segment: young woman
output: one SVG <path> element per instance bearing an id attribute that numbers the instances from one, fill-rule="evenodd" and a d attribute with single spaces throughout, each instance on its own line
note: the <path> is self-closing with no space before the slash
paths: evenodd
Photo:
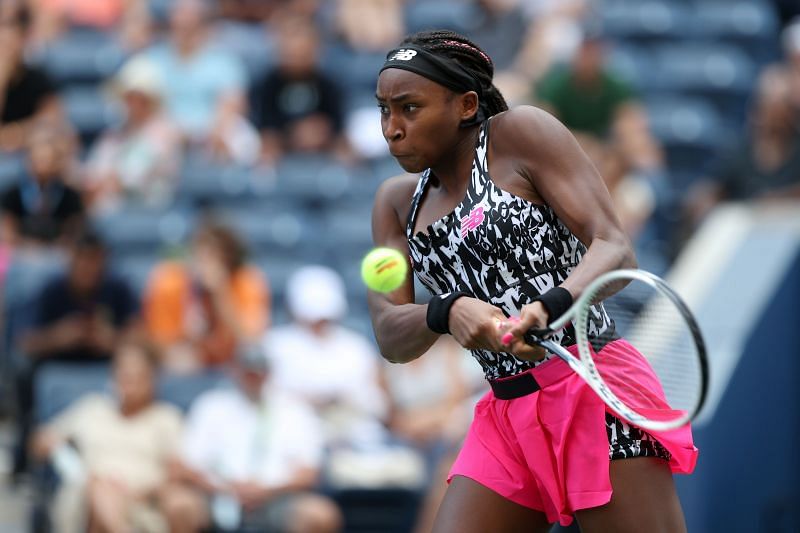
<path id="1" fill-rule="evenodd" d="M 382 114 L 382 129 L 392 154 L 409 174 L 386 180 L 376 195 L 373 216 L 374 244 L 407 251 L 414 272 L 435 297 L 427 305 L 415 305 L 411 276 L 401 288 L 388 295 L 369 294 L 374 331 L 385 359 L 404 363 L 421 355 L 440 335 L 448 333 L 476 356 L 492 388 L 476 407 L 474 421 L 449 478 L 450 483 L 434 527 L 435 533 L 547 531 L 555 520 L 566 526 L 575 514 L 584 532 L 685 531 L 684 519 L 670 472 L 691 472 L 697 453 L 688 430 L 650 435 L 619 420 L 562 361 L 522 342 L 523 332 L 559 317 L 594 278 L 609 270 L 637 265 L 601 178 L 566 128 L 550 115 L 531 106 L 509 110 L 492 82 L 493 66 L 490 58 L 470 40 L 447 30 L 414 34 L 389 54 L 378 80 L 376 97 Z M 613 341 L 599 351 L 624 362 L 629 353 L 625 341 Z M 594 325 L 600 332 L 614 325 L 599 305 Z M 566 330 L 558 340 L 565 345 L 574 344 L 573 336 Z M 507 330 L 515 336 L 508 346 L 499 340 Z M 518 324 L 506 319 L 511 315 L 522 317 Z M 644 391 L 645 395 L 659 396 L 660 391 Z"/>

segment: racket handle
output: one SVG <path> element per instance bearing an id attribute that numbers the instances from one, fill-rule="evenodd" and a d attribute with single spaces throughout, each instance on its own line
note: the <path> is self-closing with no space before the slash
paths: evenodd
<path id="1" fill-rule="evenodd" d="M 538 341 L 547 338 L 553 331 L 549 328 L 532 328 L 527 331 L 523 337 L 524 341 L 531 346 L 538 345 Z M 509 331 L 501 337 L 502 344 L 507 346 L 510 345 L 514 337 Z M 520 321 L 520 318 L 515 316 L 508 317 L 508 321 L 515 323 Z"/>

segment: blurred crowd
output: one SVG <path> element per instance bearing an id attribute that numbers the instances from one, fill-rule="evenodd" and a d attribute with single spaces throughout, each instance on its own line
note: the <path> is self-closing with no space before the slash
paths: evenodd
<path id="1" fill-rule="evenodd" d="M 533 104 L 551 111 L 571 129 L 606 181 L 621 220 L 637 249 L 641 267 L 662 274 L 703 219 L 722 201 L 781 201 L 800 197 L 800 21 L 793 3 L 740 0 L 762 19 L 762 32 L 718 34 L 728 47 L 693 63 L 691 53 L 669 62 L 675 49 L 693 49 L 678 15 L 689 9 L 681 0 L 661 0 L 673 25 L 637 24 L 637 2 L 576 0 L 0 0 L 0 280 L 3 303 L 0 405 L 14 427 L 13 480 L 32 484 L 37 497 L 31 524 L 36 531 L 339 531 L 354 521 L 340 491 L 400 487 L 416 494 L 407 528 L 427 532 L 444 486 L 441 480 L 471 417 L 471 404 L 485 387 L 476 364 L 446 337 L 418 361 L 400 366 L 384 363 L 369 335 L 362 290 L 350 268 L 368 248 L 371 192 L 394 171 L 381 134 L 373 87 L 385 53 L 413 30 L 444 26 L 463 32 L 484 48 L 495 61 L 495 81 L 511 105 Z M 692 34 L 715 40 L 710 22 Z"/>

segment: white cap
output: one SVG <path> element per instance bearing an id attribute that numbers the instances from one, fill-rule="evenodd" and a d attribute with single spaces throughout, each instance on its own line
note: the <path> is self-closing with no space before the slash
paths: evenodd
<path id="1" fill-rule="evenodd" d="M 291 276 L 287 284 L 287 301 L 290 313 L 297 319 L 304 322 L 315 322 L 323 320 L 337 320 L 342 318 L 347 311 L 346 291 L 341 277 L 330 268 L 322 266 L 306 266 L 301 268 Z"/>
<path id="2" fill-rule="evenodd" d="M 154 99 L 160 99 L 163 89 L 161 76 L 159 71 L 152 61 L 145 57 L 141 56 L 137 56 L 125 63 L 113 80 L 113 88 L 119 94 L 123 94 L 127 92 L 137 92 Z"/>

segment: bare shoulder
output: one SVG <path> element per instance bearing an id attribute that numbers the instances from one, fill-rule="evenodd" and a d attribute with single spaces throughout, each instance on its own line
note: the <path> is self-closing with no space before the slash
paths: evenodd
<path id="1" fill-rule="evenodd" d="M 492 118 L 493 127 L 492 132 L 493 136 L 511 145 L 526 144 L 533 140 L 542 140 L 568 131 L 558 119 L 545 110 L 529 105 L 521 105 L 499 114 Z"/>
<path id="2" fill-rule="evenodd" d="M 403 218 L 410 208 L 412 198 L 417 186 L 419 179 L 419 175 L 405 173 L 386 179 L 379 187 L 375 196 L 375 205 L 383 207 L 390 206 L 398 213 L 398 217 Z"/>

